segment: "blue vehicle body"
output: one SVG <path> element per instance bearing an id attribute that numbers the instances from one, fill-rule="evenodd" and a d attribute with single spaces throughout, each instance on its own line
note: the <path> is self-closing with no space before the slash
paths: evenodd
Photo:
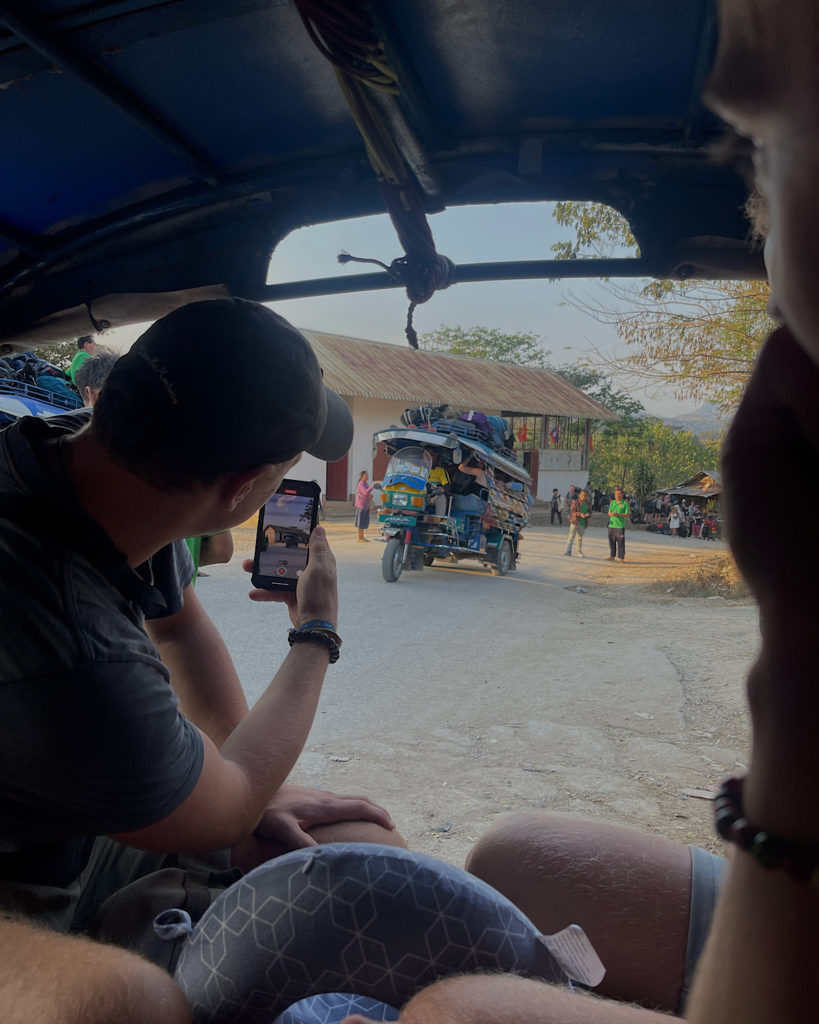
<path id="1" fill-rule="evenodd" d="M 0 379 L 0 428 L 4 427 L 24 416 L 43 416 L 47 417 L 63 413 L 80 406 L 79 397 L 76 402 L 70 403 L 52 392 L 29 383 L 14 380 Z"/>

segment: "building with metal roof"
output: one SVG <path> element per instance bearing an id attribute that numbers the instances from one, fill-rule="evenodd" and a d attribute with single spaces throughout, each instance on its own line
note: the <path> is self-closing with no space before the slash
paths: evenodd
<path id="1" fill-rule="evenodd" d="M 616 419 L 615 415 L 558 375 L 537 369 L 474 358 L 415 350 L 408 347 L 303 330 L 320 360 L 327 385 L 346 396 L 401 401 L 410 405 L 447 403 L 456 407 L 505 410 L 534 415 L 545 414 L 596 419 Z"/>
<path id="2" fill-rule="evenodd" d="M 414 350 L 407 347 L 302 329 L 315 351 L 328 386 L 344 397 L 351 409 L 355 425 L 354 442 L 346 459 L 326 467 L 326 497 L 345 500 L 352 492 L 360 470 L 368 470 L 376 480 L 384 468 L 371 443 L 373 433 L 399 421 L 402 411 L 411 406 L 448 404 L 455 409 L 478 409 L 488 414 L 505 416 L 512 425 L 517 455 L 532 475 L 537 495 L 549 494 L 553 486 L 565 491 L 570 483 L 586 484 L 592 421 L 613 419 L 617 416 L 557 375 L 537 369 L 460 356 Z M 309 462 L 306 455 L 298 472 L 322 482 L 325 464 Z"/>

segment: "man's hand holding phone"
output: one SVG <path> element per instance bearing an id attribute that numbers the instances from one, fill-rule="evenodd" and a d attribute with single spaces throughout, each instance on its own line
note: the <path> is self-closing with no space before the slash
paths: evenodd
<path id="1" fill-rule="evenodd" d="M 277 602 L 287 604 L 291 620 L 295 627 L 314 619 L 320 619 L 338 625 L 338 599 L 336 561 L 328 542 L 326 532 L 323 527 L 318 526 L 312 532 L 309 542 L 309 557 L 307 567 L 299 578 L 296 591 L 283 590 L 254 589 L 248 594 L 251 600 L 262 602 Z M 254 563 L 251 558 L 243 562 L 244 571 L 252 572 Z"/>

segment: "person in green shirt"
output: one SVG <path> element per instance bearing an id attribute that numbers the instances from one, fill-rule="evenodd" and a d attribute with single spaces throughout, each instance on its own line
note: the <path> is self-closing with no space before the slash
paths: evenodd
<path id="1" fill-rule="evenodd" d="M 610 503 L 608 509 L 609 520 L 608 529 L 608 535 L 610 551 L 610 561 L 618 557 L 623 562 L 625 558 L 625 518 L 630 510 L 628 502 L 624 498 L 622 487 L 615 487 L 614 498 Z"/>
<path id="2" fill-rule="evenodd" d="M 232 556 L 234 547 L 232 534 L 229 529 L 216 534 L 185 538 L 185 540 L 194 562 L 194 574 L 191 582 L 194 586 L 197 576 L 207 576 L 207 574 L 200 571 L 200 566 L 228 562 Z"/>
<path id="3" fill-rule="evenodd" d="M 85 336 L 77 339 L 78 351 L 66 372 L 71 381 L 76 385 L 76 381 L 75 376 L 76 372 L 88 359 L 97 354 L 97 349 L 96 342 L 93 336 Z"/>

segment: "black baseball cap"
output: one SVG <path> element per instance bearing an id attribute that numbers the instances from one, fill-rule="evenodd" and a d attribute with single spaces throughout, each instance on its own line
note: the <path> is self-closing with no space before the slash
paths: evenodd
<path id="1" fill-rule="evenodd" d="M 94 413 L 104 420 L 119 415 L 115 405 L 124 406 L 119 419 L 127 414 L 145 452 L 175 450 L 182 471 L 185 462 L 206 459 L 213 478 L 238 470 L 286 461 L 305 451 L 325 461 L 340 460 L 352 444 L 353 418 L 345 402 L 323 383 L 322 370 L 306 338 L 285 319 L 257 302 L 236 298 L 201 301 L 182 306 L 155 322 L 113 366 Z"/>

